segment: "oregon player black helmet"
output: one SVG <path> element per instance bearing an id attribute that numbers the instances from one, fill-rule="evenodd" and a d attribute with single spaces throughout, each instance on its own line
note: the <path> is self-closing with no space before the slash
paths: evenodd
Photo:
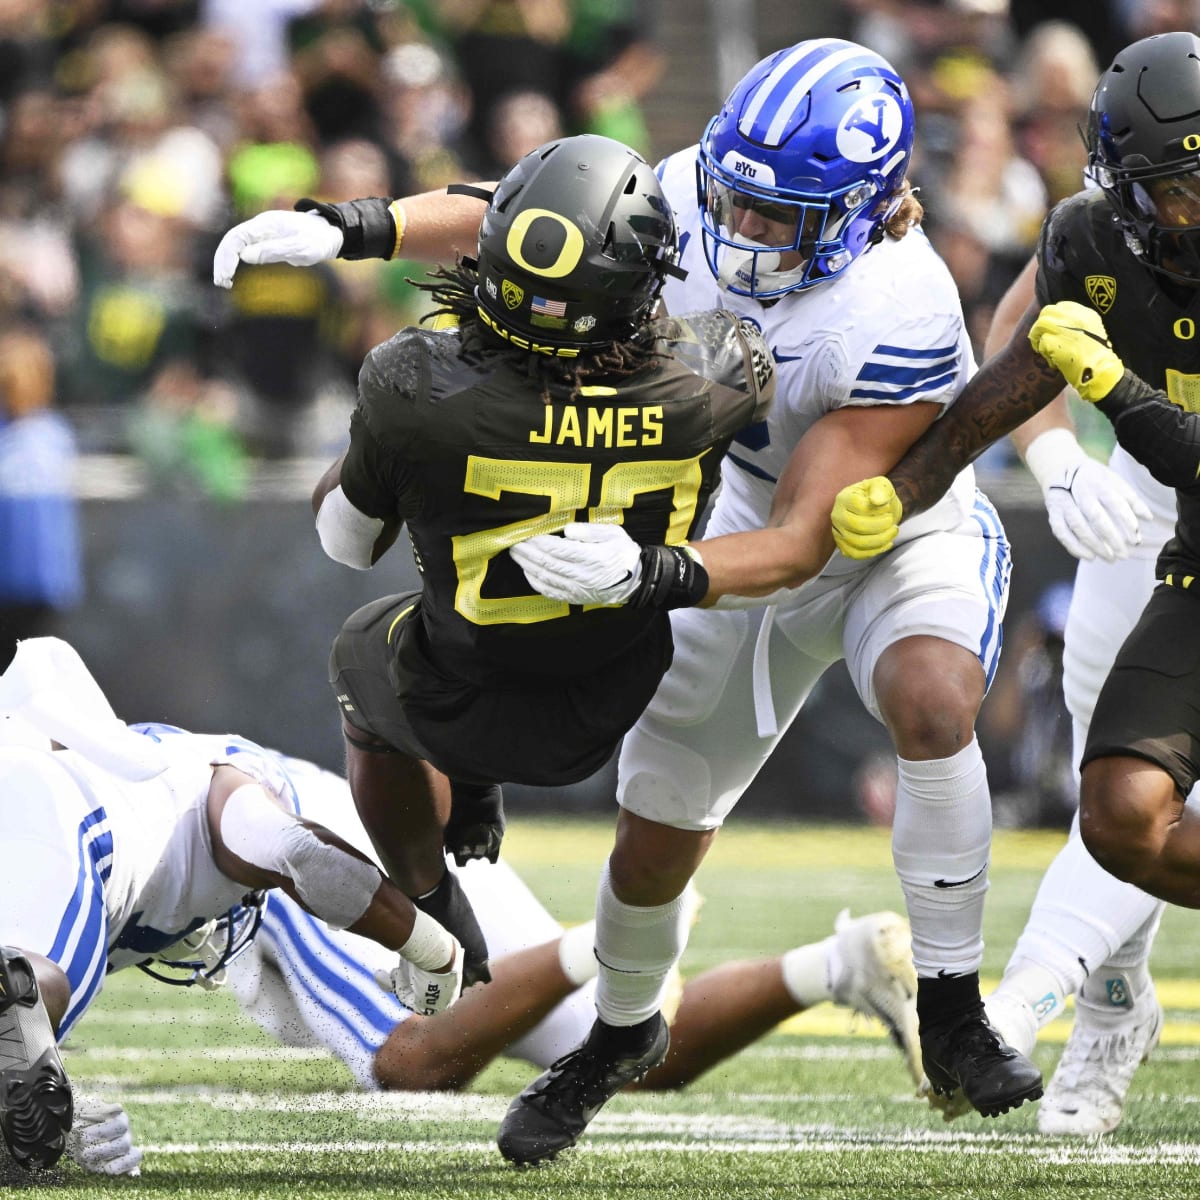
<path id="1" fill-rule="evenodd" d="M 674 218 L 652 167 L 621 142 L 597 135 L 582 135 L 549 142 L 522 158 L 499 182 L 481 222 L 478 250 L 478 280 L 475 296 L 480 316 L 492 330 L 519 348 L 567 358 L 629 336 L 649 317 L 668 271 L 676 271 L 677 237 Z"/>
<path id="2" fill-rule="evenodd" d="M 1143 38 L 1122 50 L 1102 76 L 1093 96 L 1087 125 L 1088 175 L 1101 187 L 1121 219 L 1128 247 L 1150 269 L 1175 280 L 1200 287 L 1200 38 L 1190 32 L 1174 32 Z"/>

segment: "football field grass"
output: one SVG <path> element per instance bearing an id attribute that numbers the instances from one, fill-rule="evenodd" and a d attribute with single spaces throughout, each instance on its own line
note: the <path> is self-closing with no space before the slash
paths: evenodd
<path id="1" fill-rule="evenodd" d="M 1037 1196 L 1049 1198 L 1200 1197 L 1200 914 L 1169 909 L 1151 962 L 1168 1017 L 1162 1044 L 1136 1077 L 1125 1123 L 1115 1134 L 1093 1142 L 1039 1136 L 1033 1104 L 993 1121 L 971 1116 L 948 1125 L 915 1096 L 900 1060 L 879 1027 L 826 1004 L 802 1015 L 679 1093 L 619 1095 L 598 1117 L 580 1147 L 540 1170 L 516 1171 L 502 1162 L 493 1139 L 507 1102 L 536 1072 L 526 1064 L 501 1059 L 463 1094 L 363 1095 L 340 1064 L 319 1053 L 278 1048 L 241 1016 L 230 996 L 163 986 L 132 970 L 114 978 L 73 1035 L 64 1059 L 77 1085 L 125 1104 L 146 1157 L 138 1180 L 101 1181 L 72 1168 L 13 1183 L 24 1195 L 221 1198 L 420 1197 L 666 1198 L 721 1197 L 874 1200 Z M 843 906 L 857 914 L 902 906 L 885 831 L 739 823 L 735 818 L 722 834 L 698 878 L 705 902 L 684 963 L 686 974 L 731 958 L 770 954 L 826 935 Z M 612 836 L 608 822 L 531 820 L 518 813 L 511 818 L 505 853 L 554 914 L 570 924 L 590 917 L 596 874 Z M 994 982 L 1023 923 L 1042 871 L 1062 842 L 1062 834 L 997 831 L 987 912 L 985 976 Z M 1036 1057 L 1048 1079 L 1068 1030 L 1064 1021 L 1045 1029 Z"/>

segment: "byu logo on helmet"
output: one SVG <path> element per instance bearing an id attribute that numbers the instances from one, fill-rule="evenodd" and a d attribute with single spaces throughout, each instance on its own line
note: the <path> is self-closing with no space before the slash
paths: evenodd
<path id="1" fill-rule="evenodd" d="M 892 97 L 882 94 L 864 98 L 849 108 L 838 124 L 836 143 L 838 151 L 844 158 L 857 163 L 875 162 L 888 156 L 890 151 L 897 146 L 903 133 L 904 120 L 900 107 Z M 886 173 L 894 163 L 880 168 Z"/>

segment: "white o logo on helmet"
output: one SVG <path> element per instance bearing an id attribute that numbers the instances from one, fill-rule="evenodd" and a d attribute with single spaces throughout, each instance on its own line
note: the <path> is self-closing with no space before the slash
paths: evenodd
<path id="1" fill-rule="evenodd" d="M 847 160 L 860 163 L 875 162 L 888 156 L 902 136 L 904 123 L 902 110 L 896 100 L 886 93 L 876 93 L 859 99 L 844 113 L 837 127 L 836 140 L 838 152 Z"/>

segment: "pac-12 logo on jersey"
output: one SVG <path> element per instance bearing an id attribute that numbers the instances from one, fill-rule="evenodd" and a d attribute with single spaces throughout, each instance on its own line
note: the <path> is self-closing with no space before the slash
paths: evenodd
<path id="1" fill-rule="evenodd" d="M 838 152 L 849 161 L 860 163 L 872 162 L 888 157 L 904 132 L 903 112 L 893 97 L 883 94 L 876 94 L 861 98 L 846 111 L 838 125 L 836 136 Z"/>
<path id="2" fill-rule="evenodd" d="M 1115 278 L 1107 275 L 1087 275 L 1084 280 L 1085 290 L 1094 307 L 1102 314 L 1107 313 L 1112 307 L 1115 301 L 1117 284 Z"/>

